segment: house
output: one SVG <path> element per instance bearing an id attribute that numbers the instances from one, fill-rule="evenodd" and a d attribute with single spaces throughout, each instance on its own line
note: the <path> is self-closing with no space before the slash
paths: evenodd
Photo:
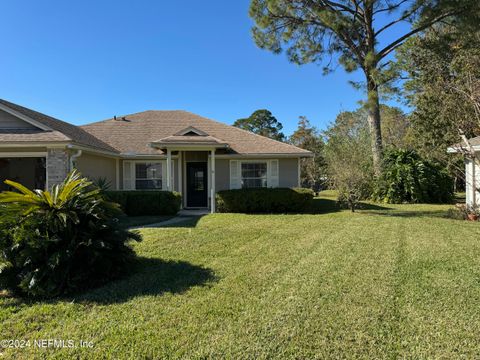
<path id="1" fill-rule="evenodd" d="M 62 181 L 71 169 L 76 168 L 92 180 L 103 178 L 109 181 L 113 190 L 152 190 L 157 189 L 181 192 L 184 208 L 208 208 L 215 212 L 214 194 L 219 190 L 255 187 L 296 187 L 300 185 L 300 159 L 313 156 L 311 152 L 184 111 L 147 111 L 118 117 L 81 126 L 76 126 L 4 100 L 0 100 L 0 178 L 4 191 L 6 178 L 22 183 L 31 188 L 48 188 Z"/>
<path id="2" fill-rule="evenodd" d="M 465 159 L 465 174 L 466 196 L 466 202 L 467 206 L 476 207 L 480 206 L 480 136 L 467 140 L 464 136 L 463 142 L 452 146 L 448 148 L 447 152 L 452 153 L 460 153 L 464 155 Z"/>

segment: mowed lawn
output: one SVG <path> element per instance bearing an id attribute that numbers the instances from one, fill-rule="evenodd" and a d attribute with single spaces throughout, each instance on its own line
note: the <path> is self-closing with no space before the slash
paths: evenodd
<path id="1" fill-rule="evenodd" d="M 180 227 L 164 229 L 143 229 L 144 242 L 134 246 L 141 259 L 129 277 L 80 296 L 48 302 L 27 303 L 5 296 L 0 299 L 0 339 L 65 339 L 93 341 L 93 348 L 57 349 L 38 350 L 33 347 L 4 350 L 4 357 L 29 358 L 36 354 L 39 358 L 159 358 L 408 358 L 479 358 L 480 352 L 480 224 L 444 218 L 448 206 L 421 205 L 370 206 L 354 214 L 347 211 L 333 211 L 315 215 L 253 215 L 221 214 L 209 215 Z"/>

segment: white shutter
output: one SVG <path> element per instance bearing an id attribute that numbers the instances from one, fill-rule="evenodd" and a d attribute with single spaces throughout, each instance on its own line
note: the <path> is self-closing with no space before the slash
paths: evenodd
<path id="1" fill-rule="evenodd" d="M 241 175 L 240 162 L 237 160 L 230 160 L 230 189 L 237 189 L 241 188 Z"/>
<path id="2" fill-rule="evenodd" d="M 134 182 L 134 163 L 131 161 L 123 161 L 123 190 L 133 190 L 135 189 Z"/>
<path id="3" fill-rule="evenodd" d="M 267 182 L 267 186 L 273 188 L 277 188 L 279 185 L 279 167 L 278 160 L 270 160 L 268 163 L 268 167 L 267 171 L 268 177 Z"/>

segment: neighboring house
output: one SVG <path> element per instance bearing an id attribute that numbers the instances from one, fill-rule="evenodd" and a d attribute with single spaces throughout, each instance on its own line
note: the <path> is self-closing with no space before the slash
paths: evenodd
<path id="1" fill-rule="evenodd" d="M 464 142 L 449 147 L 447 151 L 450 153 L 460 153 L 465 155 L 465 173 L 466 195 L 466 205 L 476 207 L 480 206 L 480 137 L 476 137 L 469 140 L 465 138 Z"/>
<path id="2" fill-rule="evenodd" d="M 177 191 L 182 194 L 183 206 L 187 208 L 209 208 L 215 211 L 214 194 L 220 190 L 253 187 L 298 187 L 300 179 L 299 159 L 313 156 L 311 152 L 184 111 L 146 111 L 80 126 L 73 125 L 4 100 L 0 100 L 0 180 L 10 179 L 21 182 L 31 188 L 48 188 L 62 181 L 70 170 L 75 167 L 92 180 L 104 178 L 110 182 L 112 190 L 152 190 L 157 189 Z"/>

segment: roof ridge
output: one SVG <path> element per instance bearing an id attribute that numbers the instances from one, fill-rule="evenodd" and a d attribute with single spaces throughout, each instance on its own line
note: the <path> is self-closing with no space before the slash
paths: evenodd
<path id="1" fill-rule="evenodd" d="M 133 116 L 147 113 L 152 112 L 187 112 L 188 114 L 188 111 L 182 110 L 144 110 L 146 111 L 142 111 L 128 114 L 115 115 L 116 117 L 121 119 L 123 117 Z M 121 120 L 116 120 L 112 117 L 113 118 L 109 118 L 101 120 L 95 121 L 80 125 L 80 127 L 89 127 L 87 126 L 103 123 L 110 121 L 119 121 Z"/>

